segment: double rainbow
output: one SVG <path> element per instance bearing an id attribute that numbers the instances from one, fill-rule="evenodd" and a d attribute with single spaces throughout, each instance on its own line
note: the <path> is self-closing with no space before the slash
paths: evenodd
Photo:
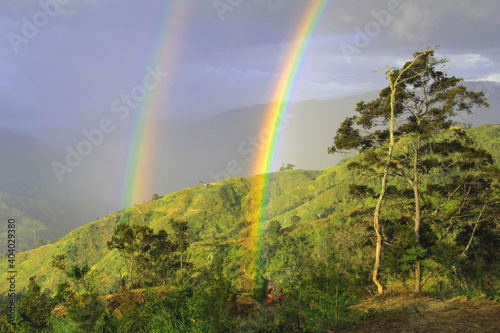
<path id="1" fill-rule="evenodd" d="M 257 275 L 261 272 L 263 263 L 262 255 L 264 226 L 266 219 L 266 209 L 269 198 L 270 180 L 270 173 L 278 153 L 279 143 L 283 130 L 283 124 L 286 119 L 287 107 L 310 40 L 330 0 L 310 0 L 295 32 L 292 45 L 285 53 L 285 60 L 278 73 L 283 73 L 276 83 L 272 96 L 273 102 L 267 112 L 262 127 L 271 133 L 267 143 L 260 151 L 254 164 L 253 173 L 261 175 L 256 185 L 258 189 L 253 218 L 254 223 L 252 231 L 254 264 L 253 271 Z M 155 153 L 155 146 L 158 130 L 157 125 L 159 112 L 164 109 L 167 102 L 163 92 L 167 89 L 163 87 L 152 92 L 141 105 L 136 119 L 126 164 L 125 180 L 122 203 L 122 207 L 129 207 L 136 203 L 146 199 L 150 195 Z M 162 25 L 158 30 L 159 42 L 151 62 L 151 67 L 155 68 L 160 61 L 164 63 L 165 58 L 170 59 L 170 66 L 175 60 L 172 51 L 179 50 L 179 43 L 183 35 L 186 18 L 189 8 L 184 1 L 172 1 L 169 6 L 165 6 L 165 18 Z"/>

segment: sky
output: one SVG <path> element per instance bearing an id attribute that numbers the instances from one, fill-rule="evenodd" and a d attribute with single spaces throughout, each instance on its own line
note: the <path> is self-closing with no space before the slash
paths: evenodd
<path id="1" fill-rule="evenodd" d="M 158 32 L 167 19 L 165 1 L 97 0 L 5 0 L 0 3 L 0 114 L 2 126 L 14 129 L 47 128 L 78 129 L 89 123 L 94 123 L 110 110 L 111 102 L 141 82 L 149 67 L 168 73 L 168 83 L 160 86 L 170 98 L 166 109 L 162 113 L 163 118 L 190 121 L 209 118 L 221 112 L 238 107 L 270 102 L 272 85 L 279 73 L 280 66 L 293 39 L 298 19 L 311 0 L 182 0 L 172 6 L 172 10 L 184 10 L 174 49 L 166 51 L 164 58 L 154 63 L 153 57 L 164 36 Z M 451 69 L 469 80 L 488 79 L 500 82 L 499 53 L 500 2 L 495 0 L 388 1 L 331 0 L 310 42 L 293 100 L 327 99 L 379 88 L 385 83 L 383 74 L 373 74 L 374 69 L 399 65 L 410 58 L 412 53 L 428 46 L 441 45 L 438 53 L 452 58 Z"/>
<path id="2" fill-rule="evenodd" d="M 32 134 L 60 148 L 79 141 L 84 130 L 98 126 L 120 106 L 129 105 L 131 113 L 139 109 L 130 98 L 133 94 L 154 94 L 163 98 L 155 107 L 159 120 L 179 124 L 185 124 L 211 118 L 231 109 L 272 102 L 272 91 L 288 52 L 297 41 L 295 32 L 301 16 L 313 0 L 87 0 L 1 0 L 0 5 L 0 127 Z M 290 101 L 295 102 L 315 99 L 328 100 L 380 89 L 387 85 L 383 72 L 374 73 L 376 69 L 402 65 L 415 51 L 439 44 L 437 55 L 449 57 L 448 72 L 468 80 L 500 82 L 500 0 L 330 0 L 309 42 Z M 125 133 L 130 133 L 136 118 L 130 117 L 124 122 L 116 125 Z"/>

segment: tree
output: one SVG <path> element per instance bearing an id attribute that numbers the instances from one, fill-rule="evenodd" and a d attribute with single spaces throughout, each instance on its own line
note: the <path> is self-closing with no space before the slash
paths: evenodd
<path id="1" fill-rule="evenodd" d="M 301 238 L 296 236 L 289 236 L 278 238 L 277 244 L 274 246 L 273 253 L 267 257 L 265 265 L 267 274 L 272 275 L 274 281 L 283 282 L 288 285 L 296 283 L 300 280 L 300 270 L 304 263 L 304 259 L 305 247 Z"/>
<path id="2" fill-rule="evenodd" d="M 44 240 L 40 238 L 37 240 L 37 244 L 36 246 L 37 248 L 42 246 L 47 245 L 47 242 Z"/>
<path id="3" fill-rule="evenodd" d="M 129 277 L 132 286 L 133 284 L 133 272 L 136 247 L 135 244 L 135 235 L 132 229 L 129 225 L 124 223 L 119 223 L 114 229 L 114 233 L 110 241 L 106 242 L 109 250 L 117 249 L 124 260 L 127 267 L 129 271 Z"/>
<path id="4" fill-rule="evenodd" d="M 275 220 L 271 220 L 269 223 L 269 225 L 267 231 L 274 237 L 276 237 L 280 235 L 281 233 L 281 225 L 279 221 Z"/>
<path id="5" fill-rule="evenodd" d="M 68 318 L 75 322 L 83 332 L 93 332 L 97 322 L 104 315 L 106 308 L 105 304 L 95 292 L 86 292 L 70 300 L 71 304 L 66 311 Z"/>
<path id="6" fill-rule="evenodd" d="M 82 286 L 84 291 L 88 291 L 88 285 L 85 280 L 87 274 L 90 270 L 90 267 L 86 264 L 81 267 L 77 264 L 72 265 L 70 269 L 67 273 L 66 271 L 66 276 L 71 280 L 76 288 L 74 289 L 82 289 Z"/>
<path id="7" fill-rule="evenodd" d="M 301 219 L 301 217 L 297 215 L 293 215 L 290 220 L 293 226 L 294 225 L 295 225 L 299 223 Z"/>
<path id="8" fill-rule="evenodd" d="M 52 267 L 59 270 L 64 271 L 66 266 L 66 254 L 59 254 L 52 257 L 51 266 Z"/>
<path id="9" fill-rule="evenodd" d="M 71 287 L 69 283 L 65 282 L 61 283 L 60 282 L 57 286 L 56 293 L 53 298 L 58 304 L 62 304 L 70 300 L 74 297 L 75 293 L 71 290 Z"/>
<path id="10" fill-rule="evenodd" d="M 290 164 L 288 163 L 285 167 L 285 165 L 283 162 L 282 165 L 279 170 L 280 171 L 291 170 L 295 168 L 295 165 Z"/>
<path id="11" fill-rule="evenodd" d="M 358 169 L 362 173 L 376 175 L 381 181 L 381 186 L 373 216 L 376 239 L 376 256 L 373 279 L 378 288 L 379 293 L 383 293 L 383 287 L 378 280 L 383 236 L 381 232 L 380 216 L 389 177 L 400 177 L 411 187 L 413 206 L 410 221 L 404 221 L 413 225 L 414 235 L 413 248 L 422 247 L 422 211 L 423 207 L 421 187 L 423 177 L 429 178 L 445 169 L 447 163 L 443 158 L 447 154 L 459 152 L 465 145 L 456 141 L 456 137 L 440 142 L 434 141 L 437 134 L 451 127 L 453 117 L 462 112 L 471 113 L 474 107 L 487 106 L 483 92 L 471 92 L 459 83 L 463 80 L 449 76 L 440 69 L 448 60 L 434 56 L 434 47 L 424 51 L 420 51 L 414 54 L 414 59 L 406 63 L 402 69 L 394 68 L 385 69 L 390 85 L 381 91 L 378 98 L 368 103 L 362 102 L 358 103 L 356 109 L 360 116 L 348 117 L 341 125 L 334 139 L 334 145 L 329 148 L 329 153 L 355 150 L 363 152 L 360 162 L 351 163 L 351 167 Z M 421 260 L 415 260 L 415 291 L 421 291 Z M 435 150 L 446 146 L 448 150 Z"/>
<path id="12" fill-rule="evenodd" d="M 154 231 L 150 228 L 146 226 L 136 225 L 131 226 L 127 224 L 122 223 L 115 227 L 113 236 L 110 241 L 107 242 L 107 245 L 110 250 L 115 249 L 119 250 L 121 255 L 129 269 L 129 274 L 131 285 L 134 286 L 133 273 L 134 271 L 138 273 L 138 280 L 140 283 L 141 273 L 144 273 L 144 268 L 149 266 L 147 252 L 151 249 L 151 245 L 154 238 Z"/>
<path id="13" fill-rule="evenodd" d="M 36 276 L 29 277 L 28 293 L 19 303 L 18 307 L 19 315 L 19 325 L 27 331 L 34 332 L 39 332 L 48 327 L 50 314 L 54 307 L 55 303 L 50 297 L 42 293 L 40 287 L 36 282 Z"/>
<path id="14" fill-rule="evenodd" d="M 158 233 L 154 235 L 154 240 L 150 251 L 154 272 L 156 275 L 156 280 L 164 284 L 168 278 L 171 270 L 175 265 L 173 254 L 175 248 L 175 244 L 170 240 L 168 235 L 164 229 L 158 231 Z"/>
<path id="15" fill-rule="evenodd" d="M 173 254 L 177 249 L 184 252 L 188 245 L 186 236 L 181 232 L 185 226 L 181 223 L 178 227 L 174 228 L 176 243 L 169 239 L 169 236 L 165 230 L 159 230 L 157 234 L 150 228 L 146 226 L 138 225 L 119 224 L 115 229 L 110 241 L 107 243 L 109 250 L 117 249 L 124 260 L 128 270 L 131 284 L 133 286 L 135 281 L 138 285 L 165 283 L 172 269 L 178 265 L 174 259 Z M 132 279 L 135 272 L 136 280 Z"/>
<path id="16" fill-rule="evenodd" d="M 180 260 L 181 282 L 183 279 L 183 255 L 189 246 L 188 239 L 189 241 L 189 229 L 188 222 L 172 218 L 168 221 L 170 225 L 173 230 L 174 238 L 174 242 L 176 247 L 176 251 L 180 252 Z"/>
<path id="17" fill-rule="evenodd" d="M 202 304 L 201 308 L 205 310 L 206 315 L 204 316 L 203 320 L 209 331 L 214 332 L 227 332 L 234 329 L 234 315 L 236 296 L 230 279 L 223 273 L 224 263 L 224 253 L 219 252 L 214 255 L 214 259 L 210 269 L 209 284 L 207 288 L 205 296 L 200 300 Z"/>
<path id="18" fill-rule="evenodd" d="M 454 275 L 454 279 L 459 279 L 458 270 L 462 270 L 460 275 L 466 278 L 480 289 L 482 285 L 491 290 L 495 289 L 493 281 L 500 276 L 495 264 L 500 252 L 497 245 L 500 239 L 500 227 L 497 218 L 500 212 L 500 170 L 494 165 L 491 155 L 485 151 L 468 145 L 463 145 L 455 158 L 448 162 L 445 171 L 448 176 L 448 183 L 433 183 L 422 190 L 423 201 L 422 220 L 434 230 L 440 230 L 431 244 L 425 247 L 428 253 L 428 258 L 436 262 L 436 268 L 423 280 L 422 286 L 434 271 L 444 268 L 448 275 Z M 434 200 L 434 211 L 429 211 L 427 207 L 430 200 Z M 467 289 L 467 282 L 463 281 L 462 285 Z M 442 146 L 436 149 L 444 149 Z"/>

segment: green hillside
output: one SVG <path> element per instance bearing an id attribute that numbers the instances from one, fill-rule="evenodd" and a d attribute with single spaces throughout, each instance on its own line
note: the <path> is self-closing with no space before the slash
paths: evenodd
<path id="1" fill-rule="evenodd" d="M 156 200 L 111 214 L 72 231 L 57 242 L 17 254 L 15 263 L 17 271 L 16 288 L 18 292 L 26 289 L 29 277 L 35 275 L 42 288 L 54 291 L 58 283 L 63 282 L 63 275 L 49 266 L 53 256 L 64 253 L 67 257 L 67 267 L 74 263 L 87 264 L 91 267 L 90 276 L 100 293 L 118 289 L 118 277 L 127 271 L 117 251 L 109 251 L 105 243 L 112 237 L 114 227 L 119 223 L 147 225 L 155 230 L 166 229 L 170 233 L 168 221 L 171 217 L 188 220 L 192 242 L 186 258 L 195 265 L 191 273 L 193 277 L 202 276 L 206 272 L 217 249 L 223 248 L 228 255 L 225 262 L 224 271 L 239 289 L 248 291 L 251 286 L 251 249 L 254 242 L 250 230 L 255 222 L 252 216 L 252 206 L 260 189 L 257 185 L 262 175 L 245 178 L 236 177 L 206 186 L 200 185 L 169 194 Z M 347 170 L 346 159 L 337 166 L 320 171 L 300 170 L 289 170 L 273 173 L 271 177 L 271 193 L 267 209 L 267 225 L 272 219 L 280 222 L 285 239 L 280 238 L 281 245 L 265 253 L 265 274 L 276 282 L 283 281 L 291 270 L 283 266 L 288 264 L 277 260 L 286 251 L 300 251 L 315 257 L 327 257 L 334 253 L 336 260 L 363 270 L 370 270 L 369 242 L 372 236 L 370 225 L 349 217 L 349 213 L 359 208 L 359 204 L 350 197 L 347 190 L 348 183 L 354 180 L 354 174 Z M 486 125 L 481 127 L 468 130 L 480 145 L 490 150 L 499 163 L 500 126 Z M 42 227 L 38 221 L 27 219 L 18 224 L 19 234 L 25 229 Z M 0 278 L 0 285 L 3 295 L 8 288 L 7 273 L 5 268 Z M 297 214 L 301 220 L 295 225 L 291 218 Z M 279 241 L 265 237 L 267 243 L 274 244 Z M 295 265 L 308 265 L 307 260 L 301 262 Z M 5 258 L 2 267 L 8 267 Z M 360 279 L 369 279 L 368 274 Z"/>
<path id="2" fill-rule="evenodd" d="M 147 225 L 157 230 L 168 227 L 167 222 L 171 217 L 188 219 L 193 242 L 189 255 L 196 263 L 202 263 L 206 253 L 213 250 L 213 245 L 225 242 L 243 250 L 247 235 L 246 230 L 252 222 L 249 210 L 249 204 L 257 190 L 253 185 L 261 175 L 249 178 L 232 178 L 206 186 L 200 185 L 167 195 L 159 199 L 117 212 L 92 222 L 73 231 L 57 242 L 35 249 L 17 254 L 16 261 L 18 272 L 18 291 L 26 287 L 29 276 L 37 275 L 37 280 L 43 288 L 53 290 L 62 277 L 58 277 L 49 266 L 52 256 L 64 252 L 67 256 L 69 265 L 73 263 L 86 263 L 92 266 L 91 274 L 99 284 L 101 291 L 116 287 L 119 271 L 124 269 L 117 252 L 110 252 L 105 245 L 110 238 L 117 223 L 130 223 Z M 320 171 L 290 170 L 273 174 L 272 193 L 270 205 L 270 219 L 277 218 L 284 222 L 285 228 L 289 223 L 289 217 L 296 213 L 302 217 L 303 223 L 310 223 L 324 216 L 335 199 L 327 199 L 326 192 L 334 193 L 333 189 L 337 184 L 336 175 L 343 167 L 339 167 Z M 5 286 L 2 280 L 0 284 L 3 291 Z"/>
<path id="3" fill-rule="evenodd" d="M 485 149 L 494 157 L 495 165 L 500 166 L 500 139 L 499 141 L 500 133 L 500 125 L 484 125 L 474 128 L 467 130 L 467 132 L 475 141 L 477 145 Z"/>

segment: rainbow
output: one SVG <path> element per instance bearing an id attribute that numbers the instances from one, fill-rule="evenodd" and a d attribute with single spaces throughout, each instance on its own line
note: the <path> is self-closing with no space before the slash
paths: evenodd
<path id="1" fill-rule="evenodd" d="M 294 36 L 295 43 L 293 43 L 291 49 L 287 50 L 285 60 L 280 71 L 282 74 L 276 83 L 273 91 L 272 98 L 273 102 L 267 111 L 262 127 L 261 134 L 265 130 L 271 134 L 267 140 L 267 144 L 260 150 L 253 168 L 253 174 L 259 175 L 257 187 L 258 188 L 256 204 L 252 220 L 256 222 L 252 231 L 255 242 L 253 247 L 254 255 L 254 278 L 261 279 L 258 275 L 262 273 L 263 260 L 262 256 L 263 248 L 263 242 L 264 226 L 266 219 L 266 210 L 270 192 L 270 178 L 272 169 L 275 164 L 279 148 L 279 144 L 286 118 L 287 107 L 295 85 L 297 81 L 298 74 L 311 37 L 326 10 L 329 0 L 315 0 L 310 2 L 304 13 Z"/>
<path id="2" fill-rule="evenodd" d="M 149 199 L 152 195 L 153 170 L 155 163 L 157 137 L 159 132 L 158 128 L 160 112 L 166 109 L 167 101 L 168 82 L 161 82 L 158 87 L 148 92 L 146 97 L 136 111 L 132 122 L 133 126 L 132 133 L 128 144 L 121 204 L 122 208 L 127 208 L 135 204 Z M 157 30 L 157 35 L 150 62 L 146 68 L 158 69 L 163 72 L 173 68 L 179 52 L 180 46 L 187 21 L 186 17 L 190 10 L 190 5 L 184 1 L 173 1 L 164 4 L 163 17 Z"/>

